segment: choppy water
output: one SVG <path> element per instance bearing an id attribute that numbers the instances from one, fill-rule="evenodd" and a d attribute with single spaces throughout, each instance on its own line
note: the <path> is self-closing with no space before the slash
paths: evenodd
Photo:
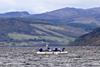
<path id="1" fill-rule="evenodd" d="M 0 47 L 0 67 L 100 67 L 100 47 L 93 46 L 89 46 L 85 47 L 85 46 L 82 47 L 78 46 L 76 47 L 72 46 L 74 47 L 69 46 L 71 47 L 66 47 L 66 50 L 70 53 L 63 55 L 37 55 L 32 53 L 36 50 L 34 49 L 38 49 L 38 47 Z"/>

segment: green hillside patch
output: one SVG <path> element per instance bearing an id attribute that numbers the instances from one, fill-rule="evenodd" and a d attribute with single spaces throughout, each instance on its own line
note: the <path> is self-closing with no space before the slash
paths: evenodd
<path id="1" fill-rule="evenodd" d="M 50 36 L 36 36 L 24 34 L 14 33 L 10 33 L 9 32 L 8 37 L 15 40 L 27 40 L 31 39 L 36 40 L 34 39 L 39 40 L 37 39 L 41 40 L 46 39 L 44 40 L 49 40 L 57 42 L 60 42 L 68 44 L 70 42 L 74 40 L 74 38 L 69 37 L 67 37 L 63 38 L 65 37 L 61 38 L 63 37 Z"/>

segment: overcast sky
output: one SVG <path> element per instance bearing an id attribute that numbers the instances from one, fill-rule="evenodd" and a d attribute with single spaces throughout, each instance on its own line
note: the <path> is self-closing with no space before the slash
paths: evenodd
<path id="1" fill-rule="evenodd" d="M 100 7 L 100 0 L 0 0 L 0 13 L 8 12 L 13 11 L 27 11 L 31 13 L 41 13 L 54 10 L 66 7 L 70 7 L 83 8 L 89 8 L 96 7 Z"/>

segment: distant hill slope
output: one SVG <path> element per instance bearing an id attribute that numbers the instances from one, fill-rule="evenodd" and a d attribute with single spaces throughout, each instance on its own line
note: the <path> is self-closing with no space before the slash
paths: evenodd
<path id="1" fill-rule="evenodd" d="M 100 21 L 99 23 L 100 19 L 100 7 L 95 8 L 85 9 L 71 8 L 67 7 L 65 8 L 64 8 L 48 12 L 40 14 L 29 14 L 28 12 L 24 11 L 20 12 L 16 11 L 17 12 L 11 12 L 0 14 L 0 18 L 14 18 L 19 17 L 31 20 L 41 21 L 44 22 L 44 21 L 50 23 L 52 23 L 56 25 L 58 24 L 59 25 L 65 25 L 77 28 L 79 28 L 83 29 L 87 31 L 90 31 L 98 27 L 100 27 Z"/>
<path id="2" fill-rule="evenodd" d="M 97 8 L 84 9 L 72 8 L 64 8 L 57 10 L 45 13 L 41 14 L 31 15 L 30 18 L 35 19 L 49 21 L 50 23 L 50 21 L 54 23 L 55 24 L 63 24 L 76 27 L 81 28 L 83 28 L 83 26 L 85 30 L 89 30 L 87 31 L 92 30 L 95 28 L 100 26 L 100 21 L 99 23 L 100 19 L 100 8 L 99 7 Z M 87 28 L 85 28 L 85 27 L 89 27 Z"/>
<path id="3" fill-rule="evenodd" d="M 56 10 L 53 11 L 40 14 L 37 14 L 30 16 L 36 18 L 37 19 L 41 19 L 52 20 L 56 20 L 60 21 L 58 20 L 62 21 L 66 21 L 71 22 L 77 20 L 81 20 L 79 21 L 84 20 L 90 21 L 89 20 L 92 19 L 91 21 L 92 21 L 97 18 L 97 20 L 100 20 L 100 8 L 99 7 L 97 8 L 83 9 L 74 8 L 70 8 L 66 7 L 68 8 L 64 8 Z M 84 23 L 85 23 L 85 22 L 84 21 Z M 88 21 L 88 23 L 89 23 L 89 22 Z"/>
<path id="4" fill-rule="evenodd" d="M 98 28 L 93 31 L 80 37 L 77 39 L 76 40 L 73 44 L 73 45 L 77 45 L 82 46 L 83 45 L 88 46 L 89 45 L 96 46 L 100 46 L 100 28 Z"/>
<path id="5" fill-rule="evenodd" d="M 30 15 L 28 12 L 24 11 L 20 12 L 16 11 L 17 12 L 9 12 L 1 14 L 0 13 L 0 18 L 8 18 L 21 17 L 25 17 Z"/>
<path id="6" fill-rule="evenodd" d="M 81 35 L 82 35 L 87 32 L 79 28 L 76 28 L 68 26 L 55 25 L 45 22 L 41 22 L 31 21 L 21 18 L 17 19 L 19 18 L 3 18 L 1 19 L 0 20 L 0 42 L 3 43 L 1 42 L 9 43 L 13 42 L 14 44 L 14 42 L 19 43 L 24 43 L 24 46 L 27 42 L 27 45 L 30 44 L 32 45 L 30 46 L 35 45 L 41 45 L 43 41 L 46 42 L 51 45 L 66 45 L 71 42 L 75 40 L 74 39 Z"/>
<path id="7" fill-rule="evenodd" d="M 76 38 L 85 34 L 89 32 L 98 27 L 100 27 L 100 9 L 99 7 L 97 8 L 86 9 L 70 8 L 64 8 L 57 10 L 40 14 L 29 14 L 29 13 L 25 11 L 21 12 L 10 12 L 2 14 L 0 14 L 0 42 L 4 42 L 8 43 L 12 42 L 21 43 L 25 45 L 30 45 L 28 44 L 32 45 L 36 44 L 37 45 L 41 45 L 43 40 L 51 45 L 66 45 L 71 42 L 75 40 L 75 38 Z"/>

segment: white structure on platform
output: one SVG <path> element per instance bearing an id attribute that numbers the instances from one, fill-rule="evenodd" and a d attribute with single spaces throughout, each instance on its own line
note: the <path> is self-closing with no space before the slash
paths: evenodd
<path id="1" fill-rule="evenodd" d="M 61 50 L 57 48 L 54 49 L 56 50 L 51 50 L 48 45 L 47 43 L 44 51 L 42 48 L 38 51 L 33 53 L 40 55 L 51 55 L 55 54 L 53 55 L 63 54 L 67 54 L 68 52 L 69 51 L 65 51 L 65 48 Z"/>
<path id="2" fill-rule="evenodd" d="M 35 53 L 38 54 L 43 55 L 41 54 L 45 55 L 49 55 L 56 54 L 54 55 L 63 54 L 67 54 L 69 52 L 65 51 L 61 52 L 60 51 L 56 52 L 52 51 L 53 52 L 44 52 L 46 51 L 40 52 L 39 51 Z"/>

